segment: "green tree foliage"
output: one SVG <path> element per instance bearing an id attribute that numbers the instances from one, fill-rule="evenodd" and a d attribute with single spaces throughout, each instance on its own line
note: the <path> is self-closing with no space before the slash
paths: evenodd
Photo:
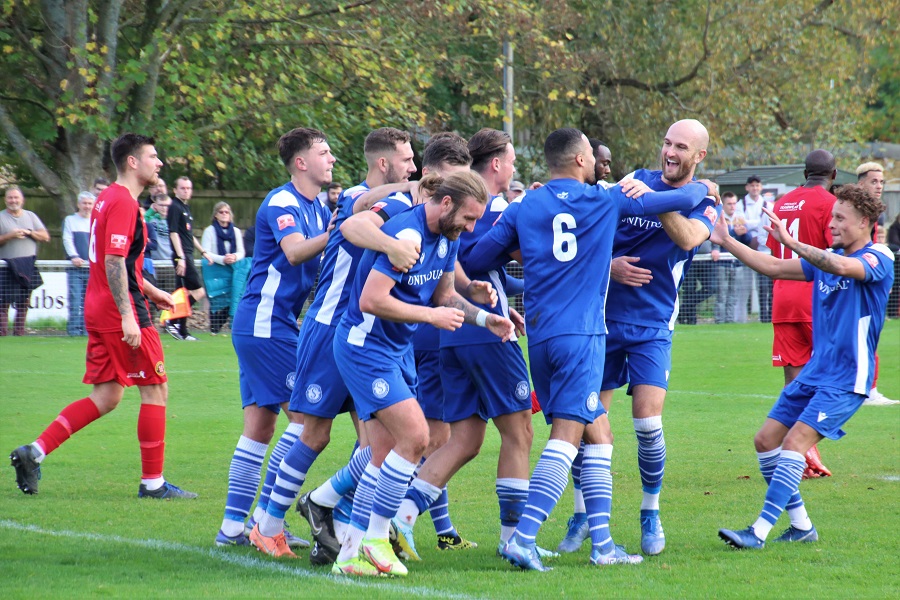
<path id="1" fill-rule="evenodd" d="M 339 159 L 335 178 L 350 184 L 362 175 L 361 141 L 371 128 L 391 124 L 420 134 L 454 128 L 467 136 L 483 126 L 503 127 L 502 40 L 515 43 L 516 135 L 524 176 L 539 175 L 541 140 L 554 128 L 572 124 L 607 142 L 613 150 L 615 174 L 656 163 L 660 137 L 671 121 L 692 116 L 707 124 L 713 137 L 707 166 L 722 168 L 746 162 L 792 160 L 797 143 L 826 147 L 883 134 L 896 135 L 896 3 L 822 0 L 722 0 L 308 0 L 235 1 L 221 0 L 0 0 L 0 81 L 1 158 L 23 179 L 40 184 L 56 197 L 62 214 L 71 210 L 76 193 L 102 172 L 108 141 L 126 129 L 154 135 L 167 166 L 165 176 L 190 175 L 199 187 L 267 189 L 285 177 L 273 145 L 283 131 L 302 124 L 325 130 Z"/>

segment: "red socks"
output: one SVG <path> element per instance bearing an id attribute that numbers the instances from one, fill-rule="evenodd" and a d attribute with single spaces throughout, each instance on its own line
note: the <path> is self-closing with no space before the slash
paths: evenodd
<path id="1" fill-rule="evenodd" d="M 83 428 L 101 416 L 96 406 L 90 398 L 84 398 L 69 405 L 61 411 L 59 415 L 44 431 L 37 440 L 46 455 L 48 455 L 55 450 L 75 433 Z"/>
<path id="2" fill-rule="evenodd" d="M 166 407 L 157 405 L 141 404 L 137 428 L 137 434 L 140 445 L 142 468 L 142 479 L 154 479 L 162 477 L 164 460 L 166 417 Z"/>

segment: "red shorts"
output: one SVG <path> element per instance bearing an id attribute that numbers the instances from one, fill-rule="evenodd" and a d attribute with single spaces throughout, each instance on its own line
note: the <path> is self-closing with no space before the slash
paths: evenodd
<path id="1" fill-rule="evenodd" d="M 153 327 L 141 328 L 141 344 L 135 350 L 122 341 L 122 331 L 104 333 L 89 331 L 86 355 L 86 371 L 82 383 L 97 384 L 114 381 L 125 387 L 167 383 L 162 347 L 158 333 Z"/>
<path id="2" fill-rule="evenodd" d="M 774 332 L 772 360 L 773 366 L 780 367 L 788 366 L 801 367 L 810 361 L 812 348 L 812 323 L 773 323 Z"/>

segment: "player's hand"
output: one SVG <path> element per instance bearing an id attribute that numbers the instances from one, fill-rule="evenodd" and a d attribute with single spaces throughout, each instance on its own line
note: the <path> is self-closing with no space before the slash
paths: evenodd
<path id="1" fill-rule="evenodd" d="M 631 178 L 620 181 L 619 184 L 622 191 L 628 198 L 635 199 L 639 198 L 647 193 L 652 193 L 653 191 L 647 184 L 642 181 Z"/>
<path id="2" fill-rule="evenodd" d="M 532 191 L 538 189 L 544 185 L 543 183 L 539 182 L 533 182 L 527 189 Z"/>
<path id="3" fill-rule="evenodd" d="M 610 273 L 613 280 L 621 284 L 633 287 L 641 287 L 645 284 L 649 284 L 653 278 L 650 270 L 634 266 L 641 259 L 638 257 L 621 256 L 613 259 L 611 263 Z"/>
<path id="4" fill-rule="evenodd" d="M 502 342 L 506 342 L 513 338 L 515 331 L 515 327 L 511 320 L 492 313 L 489 315 L 485 324 L 486 328 L 500 338 Z"/>
<path id="5" fill-rule="evenodd" d="M 141 343 L 141 332 L 138 324 L 133 316 L 122 316 L 122 326 L 123 336 L 122 341 L 132 348 L 137 349 Z"/>
<path id="6" fill-rule="evenodd" d="M 391 246 L 387 251 L 388 258 L 393 266 L 398 270 L 404 273 L 408 272 L 416 263 L 419 259 L 421 246 L 419 241 L 406 239 L 393 239 Z"/>
<path id="7" fill-rule="evenodd" d="M 769 207 L 763 206 L 762 209 L 763 213 L 769 218 L 769 223 L 763 227 L 770 235 L 774 236 L 777 241 L 782 244 L 788 245 L 793 239 L 787 230 L 783 221 L 779 219 Z"/>
<path id="8" fill-rule="evenodd" d="M 476 303 L 488 305 L 494 307 L 498 299 L 498 293 L 489 282 L 483 281 L 471 280 L 466 290 L 469 300 Z"/>
<path id="9" fill-rule="evenodd" d="M 175 307 L 174 304 L 174 300 L 170 294 L 154 287 L 153 290 L 147 289 L 147 297 L 161 310 L 173 311 Z"/>
<path id="10" fill-rule="evenodd" d="M 526 325 L 524 317 L 520 313 L 514 309 L 510 307 L 509 310 L 510 319 L 513 323 L 515 327 L 515 332 L 517 336 L 521 337 L 526 335 Z"/>
<path id="11" fill-rule="evenodd" d="M 450 331 L 454 331 L 462 326 L 464 322 L 464 312 L 459 309 L 441 306 L 432 308 L 430 323 L 436 328 Z"/>
<path id="12" fill-rule="evenodd" d="M 186 274 L 186 259 L 182 259 L 178 261 L 175 270 L 176 276 L 182 277 Z"/>
<path id="13" fill-rule="evenodd" d="M 411 196 L 413 206 L 425 203 L 428 198 L 425 194 L 421 193 L 419 187 L 419 181 L 412 181 L 408 183 L 410 183 L 409 192 Z"/>
<path id="14" fill-rule="evenodd" d="M 709 239 L 710 239 L 711 243 L 720 246 L 724 245 L 725 242 L 730 236 L 724 215 L 717 219 L 717 220 Z M 714 260 L 718 260 L 714 256 Z M 713 250 L 714 253 L 718 251 Z"/>
<path id="15" fill-rule="evenodd" d="M 329 233 L 333 230 L 335 226 L 335 222 L 337 218 L 337 210 L 333 211 L 325 232 L 325 233 Z"/>
<path id="16" fill-rule="evenodd" d="M 721 198 L 719 192 L 718 184 L 707 179 L 701 179 L 697 182 L 704 184 L 708 189 L 708 194 L 706 195 L 713 197 L 715 200 L 715 204 L 717 205 L 721 204 Z"/>

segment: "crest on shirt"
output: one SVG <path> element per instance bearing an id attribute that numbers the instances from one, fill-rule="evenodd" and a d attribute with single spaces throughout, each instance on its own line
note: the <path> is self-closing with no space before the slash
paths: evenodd
<path id="1" fill-rule="evenodd" d="M 316 404 L 321 401 L 323 395 L 322 390 L 320 386 L 316 384 L 310 384 L 307 388 L 306 392 L 306 396 L 307 400 L 310 404 Z"/>
<path id="2" fill-rule="evenodd" d="M 597 410 L 599 400 L 597 392 L 592 392 L 588 397 L 586 401 L 586 407 L 588 411 L 593 412 Z"/>
<path id="3" fill-rule="evenodd" d="M 447 239 L 442 237 L 440 240 L 437 252 L 440 259 L 441 258 L 445 258 L 447 254 L 448 250 L 448 244 Z"/>
<path id="4" fill-rule="evenodd" d="M 525 399 L 529 394 L 529 390 L 527 382 L 523 380 L 516 385 L 515 392 L 516 397 L 521 400 Z"/>
<path id="5" fill-rule="evenodd" d="M 293 390 L 295 385 L 296 375 L 294 371 L 292 371 L 287 374 L 285 381 L 286 388 Z"/>
<path id="6" fill-rule="evenodd" d="M 709 206 L 704 210 L 703 216 L 707 218 L 711 223 L 711 224 L 715 225 L 717 218 L 717 211 L 713 206 Z"/>
<path id="7" fill-rule="evenodd" d="M 112 234 L 110 238 L 110 248 L 116 249 L 123 250 L 127 248 L 127 236 L 120 234 Z"/>
<path id="8" fill-rule="evenodd" d="M 284 214 L 277 218 L 277 223 L 279 231 L 283 230 L 286 228 L 295 226 L 295 221 L 293 215 L 288 214 Z"/>
<path id="9" fill-rule="evenodd" d="M 867 252 L 862 255 L 862 258 L 873 268 L 877 268 L 879 263 L 877 258 L 872 253 Z"/>
<path id="10" fill-rule="evenodd" d="M 372 390 L 375 397 L 379 399 L 382 399 L 386 397 L 390 389 L 389 384 L 382 378 L 378 378 L 373 381 L 372 386 Z"/>

